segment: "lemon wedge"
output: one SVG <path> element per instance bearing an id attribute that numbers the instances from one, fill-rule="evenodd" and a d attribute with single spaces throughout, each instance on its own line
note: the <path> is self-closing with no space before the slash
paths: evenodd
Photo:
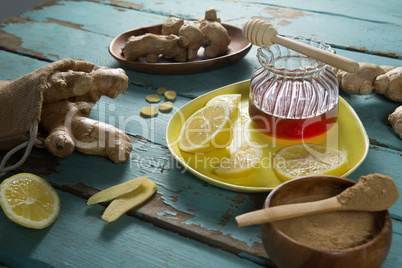
<path id="1" fill-rule="evenodd" d="M 233 113 L 238 107 L 241 101 L 241 94 L 222 94 L 224 95 L 219 95 L 213 98 L 207 102 L 206 106 L 214 105 L 215 104 L 224 103 L 228 105 L 230 109 L 230 113 L 233 114 Z"/>
<path id="2" fill-rule="evenodd" d="M 181 130 L 179 144 L 179 148 L 183 151 L 193 153 L 209 152 L 215 149 L 225 148 L 230 145 L 233 137 L 233 123 L 230 116 L 230 110 L 229 105 L 223 103 L 219 103 L 204 107 L 196 112 L 186 120 Z"/>
<path id="3" fill-rule="evenodd" d="M 42 178 L 32 174 L 26 173 L 20 173 L 10 177 L 2 182 L 0 185 L 0 203 L 3 210 L 7 217 L 12 221 L 22 226 L 35 229 L 42 229 L 52 224 L 58 216 L 60 209 L 60 202 L 58 194 L 50 184 Z"/>
<path id="4" fill-rule="evenodd" d="M 215 173 L 219 176 L 223 178 L 230 178 L 246 176 L 252 173 L 258 164 L 259 164 L 263 154 L 262 148 L 259 144 L 252 142 L 247 142 L 241 146 L 231 154 L 230 158 L 225 158 L 221 159 L 219 167 L 215 169 Z"/>
<path id="5" fill-rule="evenodd" d="M 305 176 L 314 175 L 331 175 L 340 176 L 346 173 L 348 169 L 348 166 L 346 157 L 341 151 L 324 146 L 313 144 L 297 144 L 295 145 L 287 146 L 278 151 L 274 158 L 274 171 L 278 178 L 284 181 Z"/>

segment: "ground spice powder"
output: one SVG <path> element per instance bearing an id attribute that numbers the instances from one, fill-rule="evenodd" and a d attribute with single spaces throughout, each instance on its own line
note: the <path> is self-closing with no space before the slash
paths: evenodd
<path id="1" fill-rule="evenodd" d="M 352 210 L 344 211 L 329 212 L 293 218 L 272 223 L 281 231 L 288 236 L 301 243 L 315 247 L 325 249 L 337 250 L 349 248 L 361 245 L 373 239 L 380 232 L 382 225 L 376 221 L 375 213 L 370 211 L 378 211 L 391 206 L 395 203 L 398 198 L 399 194 L 398 190 L 393 180 L 388 176 L 376 173 L 365 176 L 361 176 L 358 183 L 353 186 L 346 189 L 337 196 L 338 202 Z M 314 201 L 333 197 L 329 194 L 323 194 L 319 195 L 312 195 L 291 200 L 291 203 L 297 203 Z M 368 210 L 366 211 L 357 211 L 359 210 Z"/>
<path id="2" fill-rule="evenodd" d="M 362 210 L 367 210 L 376 211 L 384 209 L 384 207 L 388 207 L 395 203 L 398 198 L 399 193 L 397 187 L 394 182 L 391 178 L 385 175 L 374 173 L 376 174 L 372 174 L 360 177 L 358 183 L 353 186 L 348 188 L 340 194 L 339 194 L 337 199 L 339 203 L 352 209 L 355 208 Z"/>
<path id="3" fill-rule="evenodd" d="M 298 242 L 314 247 L 325 249 L 338 250 L 354 247 L 365 243 L 374 238 L 380 232 L 380 227 L 376 221 L 373 212 L 339 211 L 335 212 L 329 212 L 295 218 L 272 223 L 281 231 Z M 296 200 L 292 200 L 292 203 L 307 202 L 314 200 L 318 200 L 327 198 L 332 196 L 323 195 L 321 196 L 312 196 L 300 198 Z"/>

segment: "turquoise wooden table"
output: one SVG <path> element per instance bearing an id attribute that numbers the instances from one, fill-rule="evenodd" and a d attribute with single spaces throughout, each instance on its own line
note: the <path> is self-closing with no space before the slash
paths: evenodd
<path id="1" fill-rule="evenodd" d="M 104 109 L 104 113 L 92 112 L 91 118 L 113 123 L 118 116 L 131 119 L 125 130 L 132 140 L 133 146 L 129 161 L 117 165 L 105 158 L 76 153 L 65 159 L 55 157 L 43 149 L 35 148 L 26 162 L 18 169 L 3 176 L 1 180 L 19 172 L 29 172 L 42 176 L 56 188 L 61 200 L 61 211 L 54 224 L 43 230 L 26 229 L 13 223 L 0 212 L 0 266 L 11 267 L 254 267 L 274 265 L 263 249 L 258 225 L 239 229 L 233 217 L 260 208 L 268 193 L 244 193 L 227 190 L 209 184 L 194 176 L 173 159 L 167 147 L 165 135 L 166 126 L 173 113 L 161 113 L 156 117 L 146 120 L 139 115 L 140 108 L 147 105 L 145 96 L 154 92 L 161 86 L 179 93 L 173 105 L 175 111 L 198 96 L 224 86 L 249 79 L 258 66 L 255 47 L 241 60 L 229 66 L 201 73 L 184 75 L 151 74 L 134 71 L 119 64 L 108 52 L 108 46 L 114 37 L 127 30 L 161 23 L 172 14 L 191 21 L 201 18 L 208 7 L 215 7 L 223 22 L 241 27 L 248 19 L 261 18 L 270 21 L 282 35 L 312 37 L 332 45 L 339 54 L 360 62 L 370 62 L 380 65 L 402 66 L 402 2 L 398 0 L 377 1 L 373 0 L 327 0 L 297 1 L 293 0 L 241 1 L 217 0 L 193 1 L 126 0 L 120 1 L 97 0 L 71 1 L 46 1 L 18 17 L 10 17 L 0 22 L 0 80 L 14 79 L 49 63 L 64 58 L 80 59 L 111 68 L 124 68 L 131 81 L 126 95 L 120 95 L 116 99 L 102 98 L 93 111 Z M 402 193 L 402 142 L 388 123 L 387 117 L 399 104 L 378 95 L 349 95 L 341 91 L 341 95 L 356 111 L 366 129 L 370 142 L 367 158 L 349 178 L 356 180 L 362 175 L 377 172 L 392 176 Z M 106 223 L 99 218 L 105 208 L 101 205 L 87 206 L 86 199 L 99 190 L 148 173 L 158 187 L 156 195 L 148 202 L 135 211 L 131 211 L 113 223 Z M 382 267 L 402 267 L 402 197 L 390 210 L 393 227 L 393 239 L 389 254 Z"/>

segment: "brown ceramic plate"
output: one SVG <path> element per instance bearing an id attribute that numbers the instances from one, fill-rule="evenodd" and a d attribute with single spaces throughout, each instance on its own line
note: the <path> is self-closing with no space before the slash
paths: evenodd
<path id="1" fill-rule="evenodd" d="M 226 54 L 219 57 L 208 59 L 203 56 L 203 49 L 201 48 L 196 59 L 186 62 L 176 62 L 167 60 L 160 57 L 157 63 L 147 63 L 144 57 L 135 61 L 127 61 L 122 53 L 122 49 L 130 36 L 138 36 L 147 33 L 161 34 L 162 24 L 154 25 L 135 29 L 124 32 L 113 39 L 109 46 L 109 53 L 119 62 L 127 67 L 137 71 L 159 74 L 186 74 L 203 72 L 229 65 L 241 59 L 249 52 L 251 45 L 243 36 L 241 28 L 227 24 L 222 24 L 227 30 L 231 38 L 231 42 L 228 50 Z"/>

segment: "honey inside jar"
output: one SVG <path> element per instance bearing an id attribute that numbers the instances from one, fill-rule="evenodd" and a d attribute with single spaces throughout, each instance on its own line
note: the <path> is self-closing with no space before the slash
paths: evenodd
<path id="1" fill-rule="evenodd" d="M 338 116 L 338 81 L 335 74 L 330 67 L 323 63 L 276 44 L 269 47 L 259 47 L 257 56 L 262 66 L 254 72 L 250 82 L 249 111 L 250 117 L 260 131 L 275 137 L 289 139 L 298 139 L 314 137 L 328 131 L 336 121 Z M 329 45 L 300 37 L 297 41 L 333 52 Z"/>

